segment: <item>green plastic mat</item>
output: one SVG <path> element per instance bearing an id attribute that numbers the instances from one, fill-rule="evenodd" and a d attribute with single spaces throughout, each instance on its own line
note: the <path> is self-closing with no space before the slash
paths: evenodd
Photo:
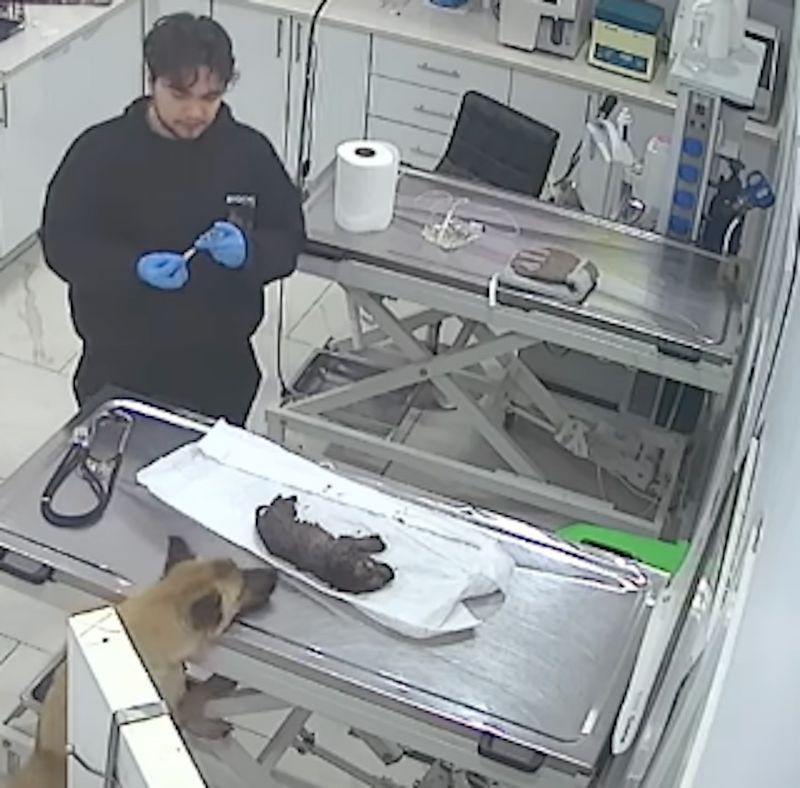
<path id="1" fill-rule="evenodd" d="M 689 546 L 689 541 L 670 542 L 634 535 L 621 531 L 585 523 L 574 523 L 556 530 L 557 536 L 569 542 L 596 547 L 637 560 L 647 565 L 673 575 L 682 563 Z"/>

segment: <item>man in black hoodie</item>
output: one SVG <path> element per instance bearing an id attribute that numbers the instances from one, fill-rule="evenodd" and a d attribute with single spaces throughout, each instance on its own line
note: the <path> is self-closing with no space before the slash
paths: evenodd
<path id="1" fill-rule="evenodd" d="M 73 383 L 79 404 L 108 384 L 239 425 L 244 423 L 262 377 L 249 341 L 264 316 L 263 286 L 292 273 L 306 237 L 300 197 L 267 138 L 235 120 L 222 98 L 235 76 L 231 41 L 224 29 L 212 19 L 181 13 L 160 19 L 145 39 L 144 52 L 150 78 L 150 95 L 133 102 L 122 115 L 88 129 L 70 147 L 47 189 L 41 234 L 46 264 L 68 285 L 73 323 L 83 342 L 83 353 Z"/>

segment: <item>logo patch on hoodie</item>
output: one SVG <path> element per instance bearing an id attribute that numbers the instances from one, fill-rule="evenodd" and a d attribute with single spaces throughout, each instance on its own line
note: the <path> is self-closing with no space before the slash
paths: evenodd
<path id="1" fill-rule="evenodd" d="M 227 221 L 237 225 L 246 232 L 253 230 L 257 203 L 256 195 L 250 194 L 226 194 Z"/>

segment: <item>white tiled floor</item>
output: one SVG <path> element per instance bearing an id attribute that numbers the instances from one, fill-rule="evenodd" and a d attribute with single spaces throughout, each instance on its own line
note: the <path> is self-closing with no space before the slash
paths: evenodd
<path id="1" fill-rule="evenodd" d="M 69 320 L 65 287 L 42 263 L 39 248 L 35 247 L 0 273 L 0 467 L 0 479 L 7 477 L 76 410 L 70 383 L 80 345 Z M 62 613 L 0 586 L 0 717 L 13 707 L 22 689 L 41 671 L 50 655 L 62 646 L 64 635 L 64 619 Z M 326 282 L 296 273 L 286 286 L 284 372 L 289 377 L 316 347 L 322 346 L 331 334 L 341 335 L 345 314 L 343 300 Z M 254 340 L 259 360 L 267 375 L 274 375 L 274 363 L 270 357 L 274 347 L 273 325 L 266 321 Z M 339 775 L 339 781 L 323 770 L 326 784 L 350 788 L 352 781 Z M 327 737 L 339 735 L 342 747 L 348 745 L 343 731 L 325 732 Z M 262 408 L 257 401 L 252 422 L 257 429 Z M 254 721 L 253 725 L 258 733 L 274 721 Z M 264 745 L 257 734 L 251 746 Z"/>

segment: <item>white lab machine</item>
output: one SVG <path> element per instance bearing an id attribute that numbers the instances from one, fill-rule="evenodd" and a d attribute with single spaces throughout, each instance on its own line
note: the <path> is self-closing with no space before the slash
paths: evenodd
<path id="1" fill-rule="evenodd" d="M 709 199 L 709 182 L 718 175 L 718 166 L 721 159 L 737 160 L 747 115 L 754 104 L 766 48 L 762 43 L 744 39 L 739 47 L 728 51 L 726 58 L 710 59 L 704 34 L 697 30 L 688 46 L 672 65 L 670 71 L 671 78 L 678 87 L 678 103 L 673 127 L 671 156 L 667 169 L 666 185 L 658 221 L 658 231 L 676 240 L 690 242 L 698 239 Z"/>
<path id="2" fill-rule="evenodd" d="M 498 41 L 507 46 L 528 51 L 538 50 L 574 59 L 588 37 L 593 4 L 587 0 L 502 0 L 499 10 Z"/>
<path id="3" fill-rule="evenodd" d="M 592 26 L 592 37 L 587 60 L 593 66 L 639 80 L 650 81 L 654 77 L 660 54 L 664 10 L 661 6 L 641 0 L 599 0 L 595 8 Z"/>
<path id="4" fill-rule="evenodd" d="M 749 113 L 749 118 L 762 122 L 768 122 L 772 114 L 773 101 L 776 90 L 781 34 L 775 26 L 748 17 L 744 23 L 744 36 L 746 40 L 761 43 L 767 48 L 759 77 L 754 107 Z M 670 66 L 675 62 L 679 54 L 683 52 L 691 39 L 693 15 L 696 0 L 680 0 L 677 7 L 671 35 L 668 62 Z M 675 95 L 678 90 L 678 85 L 671 72 L 667 74 L 666 85 L 667 91 Z M 746 14 L 748 10 L 746 5 L 736 4 L 737 10 Z"/>

